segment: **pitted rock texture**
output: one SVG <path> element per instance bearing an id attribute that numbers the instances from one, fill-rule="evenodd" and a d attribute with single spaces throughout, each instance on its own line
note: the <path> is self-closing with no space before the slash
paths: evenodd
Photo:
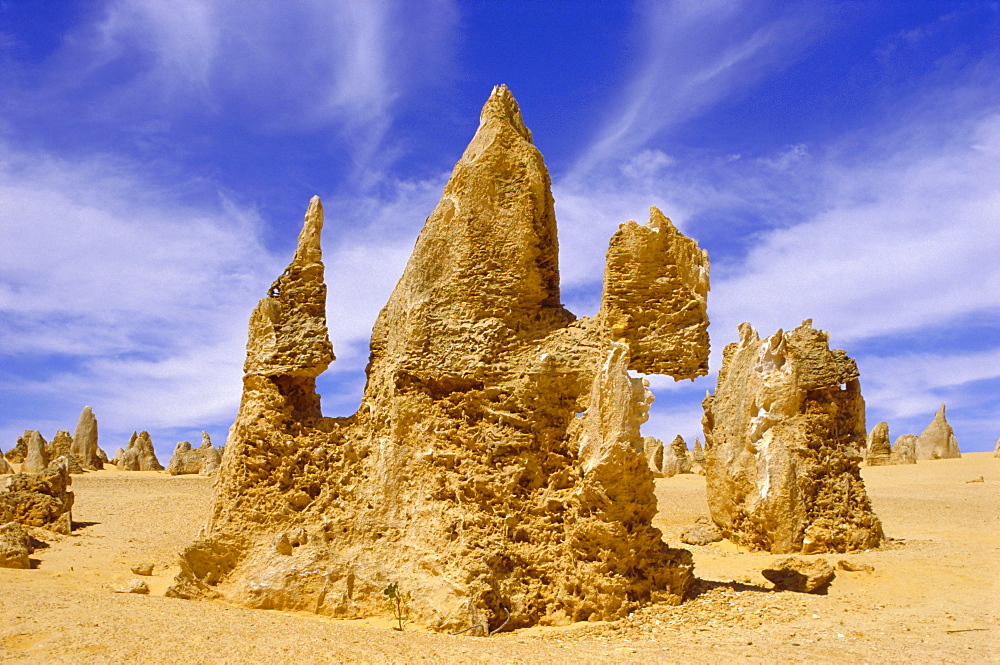
<path id="1" fill-rule="evenodd" d="M 9 477 L 6 482 L 6 489 L 0 492 L 0 524 L 12 521 L 28 526 L 42 527 L 60 533 L 69 534 L 72 526 L 71 510 L 75 496 L 68 489 L 72 481 L 68 469 L 68 458 L 62 457 L 55 461 L 49 467 L 38 473 L 19 473 Z"/>
<path id="2" fill-rule="evenodd" d="M 872 430 L 867 437 L 866 448 L 865 461 L 868 466 L 879 466 L 892 464 L 888 424 L 885 422 L 879 422 Z"/>
<path id="3" fill-rule="evenodd" d="M 15 446 L 5 453 L 4 456 L 7 461 L 11 463 L 19 464 L 23 463 L 27 453 L 27 440 L 26 436 L 30 434 L 30 430 L 25 431 L 25 435 L 18 437 Z"/>
<path id="4" fill-rule="evenodd" d="M 119 470 L 134 471 L 161 471 L 165 469 L 158 461 L 149 433 L 144 430 L 138 433 L 133 432 L 126 449 L 122 451 L 120 457 L 116 454 L 116 464 Z"/>
<path id="5" fill-rule="evenodd" d="M 217 480 L 213 515 L 202 536 L 182 555 L 181 570 L 168 596 L 224 598 L 254 607 L 305 610 L 341 617 L 386 615 L 384 588 L 391 583 L 412 594 L 411 617 L 438 630 L 459 630 L 480 623 L 495 630 L 511 615 L 507 627 L 621 617 L 646 601 L 680 602 L 693 578 L 691 553 L 667 547 L 650 521 L 656 509 L 653 481 L 639 430 L 652 399 L 645 380 L 631 377 L 633 328 L 626 325 L 613 339 L 605 315 L 577 321 L 560 303 L 556 230 L 548 173 L 510 91 L 498 86 L 484 107 L 478 128 L 419 237 L 409 263 L 373 329 L 367 386 L 358 413 L 348 418 L 323 418 L 314 379 L 332 360 L 322 305 L 325 289 L 319 243 L 323 212 L 318 198 L 311 201 L 297 253 L 276 287 L 251 316 L 242 405 L 227 441 Z M 704 256 L 694 244 L 662 225 L 655 232 L 677 237 L 616 246 L 609 256 L 638 251 L 653 268 L 616 282 L 613 301 L 601 310 L 640 313 L 656 333 L 641 346 L 646 359 L 658 348 L 681 378 L 699 370 L 708 354 L 707 340 L 696 346 L 691 330 L 705 326 L 687 315 L 670 318 L 670 306 L 693 306 L 687 294 L 707 291 L 707 270 L 676 268 Z M 645 296 L 660 294 L 646 313 Z"/>
<path id="6" fill-rule="evenodd" d="M 829 350 L 827 333 L 813 329 L 810 320 L 791 332 L 779 331 L 763 341 L 749 324 L 740 325 L 740 341 L 726 346 L 716 392 L 704 398 L 704 425 L 708 501 L 713 519 L 726 536 L 752 548 L 778 553 L 846 552 L 877 547 L 883 540 L 882 526 L 873 511 L 860 475 L 858 453 L 865 444 L 865 413 L 856 364 L 841 350 Z"/>
<path id="7" fill-rule="evenodd" d="M 104 468 L 98 452 L 98 422 L 90 406 L 85 406 L 82 410 L 73 437 L 71 453 L 84 469 L 94 470 Z"/>
<path id="8" fill-rule="evenodd" d="M 891 459 L 893 464 L 914 464 L 917 462 L 916 451 L 917 443 L 919 439 L 916 435 L 909 434 L 905 434 L 898 437 L 893 444 L 891 452 Z"/>
<path id="9" fill-rule="evenodd" d="M 707 252 L 700 249 L 695 241 L 681 234 L 661 211 L 652 207 L 648 224 L 641 226 L 632 221 L 622 225 L 612 237 L 608 252 L 600 317 L 608 338 L 628 342 L 631 350 L 629 369 L 649 374 L 669 374 L 677 380 L 705 375 L 708 371 L 707 295 L 709 288 L 709 264 Z"/>
<path id="10" fill-rule="evenodd" d="M 916 455 L 918 460 L 927 460 L 953 458 L 960 458 L 961 454 L 958 443 L 951 426 L 947 421 L 945 411 L 947 406 L 943 403 L 931 421 L 919 437 L 916 446 Z"/>

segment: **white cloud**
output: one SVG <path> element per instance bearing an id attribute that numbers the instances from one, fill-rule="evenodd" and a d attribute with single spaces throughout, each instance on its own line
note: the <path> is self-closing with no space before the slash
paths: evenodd
<path id="1" fill-rule="evenodd" d="M 639 69 L 626 85 L 612 118 L 574 166 L 568 179 L 581 178 L 604 161 L 640 151 L 658 134 L 679 123 L 694 117 L 721 100 L 749 87 L 793 62 L 795 54 L 810 37 L 809 27 L 819 19 L 805 6 L 790 10 L 786 4 L 780 18 L 768 17 L 765 4 L 725 0 L 675 0 L 671 2 L 648 1 L 642 5 L 637 24 L 641 30 L 642 57 Z"/>
<path id="2" fill-rule="evenodd" d="M 6 376 L 4 389 L 43 397 L 51 419 L 69 428 L 83 404 L 91 404 L 111 429 L 150 429 L 169 423 L 179 425 L 231 416 L 238 397 L 247 316 L 262 288 L 282 268 L 259 242 L 259 221 L 252 210 L 242 210 L 224 201 L 215 206 L 196 208 L 167 201 L 154 185 L 130 174 L 129 165 L 105 159 L 71 162 L 44 156 L 31 158 L 6 150 L 0 164 L 0 228 L 8 248 L 0 265 L 0 313 L 6 323 L 0 331 L 0 349 L 23 365 L 32 365 L 32 378 Z M 41 427 L 11 413 L 2 433 L 7 440 L 20 429 Z"/>

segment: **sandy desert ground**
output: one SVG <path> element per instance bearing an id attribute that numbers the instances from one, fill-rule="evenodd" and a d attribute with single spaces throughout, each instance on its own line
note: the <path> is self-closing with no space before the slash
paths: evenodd
<path id="1" fill-rule="evenodd" d="M 194 538 L 205 517 L 211 497 L 211 479 L 154 472 L 100 471 L 74 477 L 76 531 L 71 537 L 43 534 L 48 546 L 35 551 L 32 570 L 0 569 L 0 661 L 16 663 L 175 662 L 196 663 L 283 662 L 664 662 L 1000 663 L 1000 460 L 987 453 L 971 453 L 960 459 L 863 469 L 866 485 L 891 541 L 883 550 L 846 555 L 822 555 L 833 565 L 842 559 L 874 568 L 869 572 L 840 571 L 824 596 L 774 591 L 759 572 L 778 556 L 743 552 L 729 543 L 693 548 L 700 583 L 697 596 L 680 607 L 650 606 L 621 621 L 527 630 L 485 638 L 429 634 L 410 624 L 403 633 L 390 629 L 390 620 L 337 621 L 306 614 L 242 609 L 221 603 L 175 600 L 162 595 L 176 571 L 176 551 Z M 678 545 L 681 530 L 707 511 L 703 477 L 687 475 L 657 481 L 659 510 L 656 521 L 670 544 Z M 154 564 L 150 595 L 117 594 L 110 589 L 134 577 L 129 566 L 145 562 Z"/>

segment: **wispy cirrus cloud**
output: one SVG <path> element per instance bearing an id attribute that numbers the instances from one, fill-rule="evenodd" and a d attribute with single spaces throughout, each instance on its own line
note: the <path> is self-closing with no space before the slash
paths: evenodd
<path id="1" fill-rule="evenodd" d="M 216 123 L 247 127 L 266 134 L 299 134 L 325 130 L 337 135 L 348 147 L 358 168 L 370 167 L 393 120 L 395 107 L 405 96 L 437 80 L 448 67 L 459 12 L 449 0 L 406 3 L 394 0 L 329 2 L 310 0 L 292 3 L 248 3 L 235 0 L 179 0 L 170 4 L 146 0 L 113 0 L 88 7 L 87 19 L 72 28 L 55 51 L 39 63 L 24 63 L 8 58 L 6 65 L 21 71 L 21 86 L 4 91 L 8 101 L 0 106 L 8 117 L 16 117 L 33 108 L 44 108 L 64 124 L 95 123 L 137 141 L 152 141 L 152 148 L 162 148 L 166 137 Z"/>
<path id="2" fill-rule="evenodd" d="M 645 2 L 641 6 L 637 23 L 640 28 L 638 48 L 643 52 L 635 72 L 618 97 L 621 101 L 612 107 L 611 118 L 573 166 L 567 180 L 581 178 L 604 161 L 640 152 L 656 136 L 681 123 L 697 116 L 713 105 L 751 87 L 765 77 L 772 76 L 793 61 L 797 53 L 813 36 L 811 29 L 822 14 L 808 3 L 789 12 L 787 5 L 779 15 L 766 3 L 720 0 L 676 0 L 672 2 Z"/>

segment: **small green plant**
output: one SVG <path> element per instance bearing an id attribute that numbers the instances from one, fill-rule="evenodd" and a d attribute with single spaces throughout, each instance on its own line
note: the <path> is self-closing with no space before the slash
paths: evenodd
<path id="1" fill-rule="evenodd" d="M 410 592 L 400 593 L 397 581 L 390 584 L 383 590 L 383 594 L 387 596 L 390 609 L 398 624 L 397 630 L 403 631 L 404 621 L 409 617 L 409 604 L 411 597 Z"/>

